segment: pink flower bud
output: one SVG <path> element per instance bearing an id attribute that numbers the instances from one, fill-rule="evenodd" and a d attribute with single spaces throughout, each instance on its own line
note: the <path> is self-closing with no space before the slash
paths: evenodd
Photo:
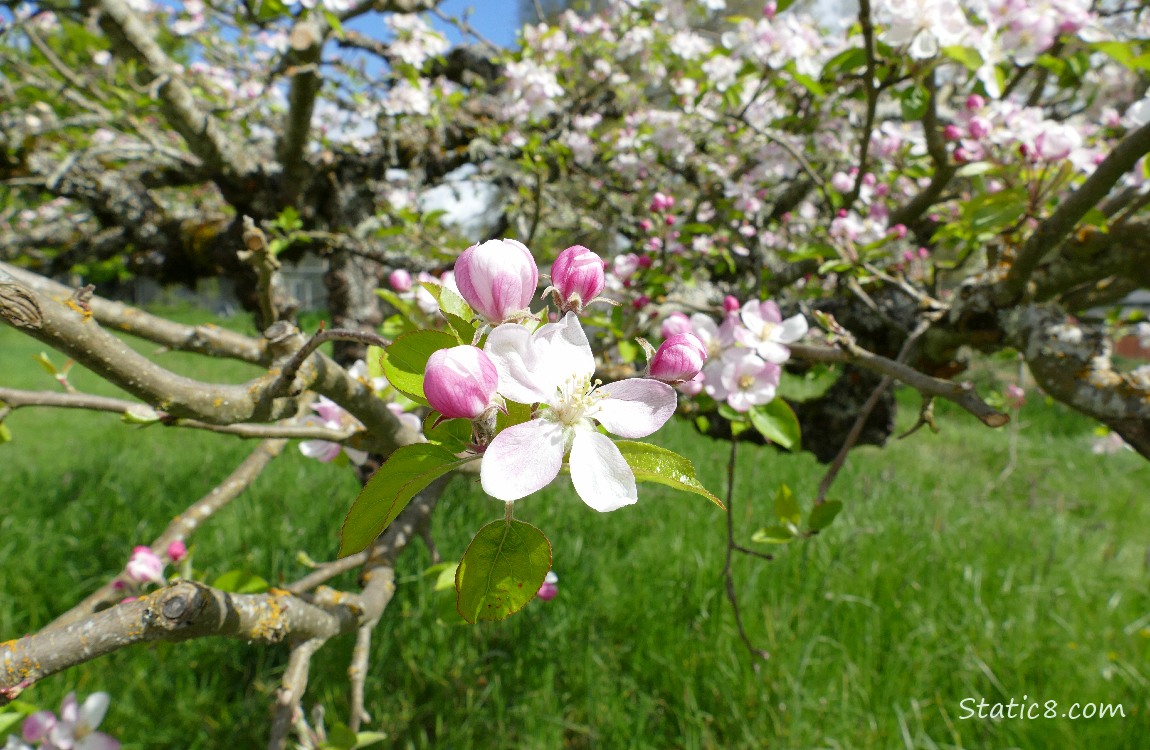
<path id="1" fill-rule="evenodd" d="M 738 299 L 731 295 L 724 296 L 723 305 L 724 311 L 728 314 L 737 314 L 741 309 L 741 304 Z"/>
<path id="2" fill-rule="evenodd" d="M 676 222 L 675 216 L 671 215 L 667 215 L 664 219 L 664 223 L 668 226 L 673 226 Z"/>
<path id="3" fill-rule="evenodd" d="M 664 320 L 661 325 L 661 335 L 665 339 L 679 333 L 684 333 L 693 331 L 690 319 L 682 312 L 675 311 Z"/>
<path id="4" fill-rule="evenodd" d="M 527 309 L 534 296 L 538 282 L 538 269 L 535 261 L 527 247 L 516 240 L 491 240 L 484 243 L 470 247 L 461 254 L 454 267 L 455 279 L 461 295 L 473 309 L 494 324 L 501 323 L 513 313 Z"/>
<path id="5" fill-rule="evenodd" d="M 177 538 L 169 544 L 166 550 L 169 559 L 174 563 L 178 563 L 186 557 L 188 551 L 185 542 Z"/>
<path id="6" fill-rule="evenodd" d="M 537 597 L 545 601 L 549 601 L 557 595 L 558 591 L 557 582 L 558 584 L 558 577 L 553 571 L 549 571 L 546 575 L 543 583 L 537 593 Z"/>
<path id="7" fill-rule="evenodd" d="M 667 211 L 673 208 L 675 203 L 674 198 L 661 192 L 657 192 L 653 198 L 650 205 L 650 211 L 658 213 Z"/>
<path id="8" fill-rule="evenodd" d="M 409 272 L 403 269 L 395 269 L 389 276 L 389 284 L 394 291 L 403 293 L 410 290 L 413 283 L 412 278 Z"/>
<path id="9" fill-rule="evenodd" d="M 127 577 L 131 580 L 139 584 L 152 582 L 161 584 L 165 582 L 163 575 L 164 562 L 147 546 L 137 546 L 133 550 L 125 570 Z"/>
<path id="10" fill-rule="evenodd" d="M 632 300 L 632 307 L 636 310 L 641 310 L 650 303 L 650 298 L 644 294 L 640 294 L 639 296 Z"/>
<path id="11" fill-rule="evenodd" d="M 842 193 L 847 193 L 853 188 L 853 181 L 850 176 L 845 173 L 840 171 L 832 175 L 830 183 L 832 188 L 837 192 Z"/>
<path id="12" fill-rule="evenodd" d="M 424 377 L 424 391 L 429 404 L 446 418 L 474 419 L 480 416 L 490 405 L 495 394 L 499 378 L 496 366 L 483 351 L 473 346 L 463 345 L 439 350 L 432 354 L 428 361 Z"/>
<path id="13" fill-rule="evenodd" d="M 653 263 L 653 258 L 648 255 L 642 255 L 638 257 L 638 266 L 645 269 L 650 267 Z"/>
<path id="14" fill-rule="evenodd" d="M 896 224 L 888 229 L 888 234 L 899 239 L 905 238 L 907 234 L 907 227 L 902 224 Z"/>
<path id="15" fill-rule="evenodd" d="M 666 339 L 651 359 L 649 370 L 649 377 L 671 384 L 675 384 L 691 380 L 700 372 L 707 358 L 707 348 L 694 333 L 686 332 L 673 335 Z"/>
<path id="16" fill-rule="evenodd" d="M 946 140 L 953 141 L 960 140 L 963 136 L 962 130 L 957 125 L 949 124 L 944 128 L 943 135 Z"/>
<path id="17" fill-rule="evenodd" d="M 584 246 L 578 245 L 568 248 L 559 254 L 552 267 L 551 275 L 553 284 L 561 299 L 565 303 L 577 300 L 580 308 L 600 294 L 605 285 L 604 263 L 601 257 Z"/>
<path id="18" fill-rule="evenodd" d="M 877 181 L 877 177 L 872 173 L 867 173 L 863 174 L 862 180 L 862 184 L 869 187 L 873 187 Z"/>
<path id="19" fill-rule="evenodd" d="M 653 227 L 653 223 L 648 219 L 642 219 L 639 223 L 640 229 L 645 232 L 649 232 Z"/>
<path id="20" fill-rule="evenodd" d="M 1012 383 L 1007 386 L 1005 393 L 1005 400 L 1007 405 L 1012 409 L 1017 410 L 1021 408 L 1025 402 L 1025 391 L 1015 383 Z"/>
<path id="21" fill-rule="evenodd" d="M 971 111 L 981 109 L 985 106 L 985 101 L 983 97 L 977 94 L 972 94 L 967 97 L 966 103 L 966 108 Z"/>

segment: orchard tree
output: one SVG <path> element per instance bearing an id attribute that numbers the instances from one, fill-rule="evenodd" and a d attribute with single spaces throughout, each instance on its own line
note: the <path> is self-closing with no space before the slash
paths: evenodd
<path id="1" fill-rule="evenodd" d="M 501 619 L 555 590 L 548 536 L 514 517 L 515 504 L 569 471 L 576 496 L 600 513 L 640 502 L 636 483 L 663 482 L 725 507 L 684 458 L 643 441 L 677 413 L 703 433 L 731 440 L 766 440 L 784 450 L 810 449 L 830 467 L 813 499 L 778 488 L 778 522 L 758 538 L 798 543 L 829 525 L 841 506 L 827 495 L 852 446 L 885 441 L 893 428 L 894 380 L 923 395 L 917 427 L 936 425 L 932 403 L 946 398 L 992 429 L 1009 421 L 1003 394 L 981 393 L 960 377 L 974 356 L 1016 356 L 1047 395 L 1095 419 L 1142 456 L 1150 457 L 1150 372 L 1113 361 L 1115 341 L 1130 336 L 1150 346 L 1150 326 L 1120 303 L 1150 283 L 1148 197 L 1150 13 L 1137 4 L 1075 0 L 862 0 L 851 23 L 826 25 L 786 3 L 614 1 L 552 15 L 523 27 L 519 50 L 501 50 L 427 0 L 151 4 L 150 0 L 84 0 L 78 3 L 5 5 L 0 86 L 0 318 L 125 391 L 122 400 L 77 392 L 62 366 L 45 361 L 60 387 L 36 392 L 0 387 L 0 423 L 15 408 L 72 408 L 117 413 L 130 423 L 206 430 L 260 441 L 249 457 L 99 589 L 33 635 L 0 645 L 0 703 L 9 702 L 46 676 L 135 643 L 223 636 L 290 645 L 268 745 L 317 747 L 326 740 L 300 710 L 311 659 L 330 639 L 355 633 L 348 728 L 362 733 L 371 640 L 394 591 L 394 559 L 426 525 L 448 478 L 467 474 L 505 508 L 446 568 L 463 620 Z M 191 537 L 295 439 L 304 457 L 353 465 L 365 484 L 345 520 L 329 517 L 333 560 L 285 587 L 244 594 L 163 570 L 184 560 Z M 258 324 L 252 335 L 176 323 L 101 297 L 101 287 L 135 275 L 174 284 L 227 276 Z M 193 381 L 134 351 L 118 334 L 259 366 L 264 374 L 239 385 Z M 328 321 L 319 331 L 301 331 L 278 276 L 281 264 L 311 252 L 327 260 Z M 488 198 L 484 226 L 451 220 L 428 196 L 453 186 Z M 60 715 L 30 717 L 16 748 L 78 727 L 75 698 Z M 357 568 L 362 590 L 338 593 L 324 583 Z M 85 732 L 99 722 L 106 697 L 85 706 Z M 450 47 L 446 27 L 453 23 L 466 43 Z"/>

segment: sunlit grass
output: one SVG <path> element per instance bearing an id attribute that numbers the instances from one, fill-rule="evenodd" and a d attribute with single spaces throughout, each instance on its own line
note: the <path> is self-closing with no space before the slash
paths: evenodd
<path id="1" fill-rule="evenodd" d="M 1088 450 L 1092 423 L 1032 394 L 1022 416 L 1017 466 L 1000 481 L 1010 433 L 986 429 L 962 412 L 939 406 L 940 436 L 925 431 L 886 447 L 856 450 L 831 494 L 847 506 L 832 528 L 808 542 L 773 548 L 774 562 L 740 557 L 734 570 L 749 636 L 771 659 L 756 662 L 738 637 L 721 584 L 726 529 L 722 513 L 701 498 L 643 484 L 638 505 L 600 516 L 579 502 L 566 479 L 518 505 L 517 515 L 543 529 L 552 540 L 561 594 L 551 602 L 535 602 L 504 623 L 471 627 L 437 623 L 428 554 L 418 542 L 401 562 L 400 587 L 377 634 L 368 708 L 394 747 L 795 748 L 1144 748 L 1150 729 L 1150 600 L 1146 587 L 1150 516 L 1146 503 L 1150 468 L 1133 453 L 1097 457 Z M 155 427 L 139 430 L 106 415 L 28 409 L 8 418 L 15 440 L 0 450 L 0 640 L 36 630 L 121 568 L 133 544 L 149 542 L 181 510 L 229 473 L 252 446 L 233 438 Z M 262 747 L 285 649 L 210 640 L 127 650 L 46 680 L 25 697 L 50 708 L 69 690 L 111 692 L 114 701 L 105 726 L 132 748 Z M 356 491 L 351 473 L 302 459 L 293 446 L 245 493 L 195 537 L 195 561 L 208 579 L 233 568 L 249 569 L 279 583 L 303 574 L 297 550 L 321 560 L 335 555 L 338 526 Z M 742 445 L 732 510 L 742 542 L 772 519 L 770 497 L 783 481 L 808 505 L 824 469 L 811 459 Z M 963 720 L 962 699 L 1023 700 L 1122 703 L 1126 719 Z M 475 529 L 502 514 L 500 506 L 461 478 L 451 485 L 434 520 L 434 536 L 445 557 L 458 558 Z M 347 712 L 345 671 L 351 645 L 346 638 L 320 652 L 308 697 L 338 719 Z M 658 441 L 691 457 L 708 487 L 723 495 L 727 445 L 696 437 L 684 424 L 660 432 Z M 54 386 L 31 359 L 43 346 L 8 329 L 0 329 L 0 383 L 29 389 Z M 183 372 L 226 383 L 251 377 L 252 367 L 167 353 L 158 359 Z M 112 393 L 82 372 L 72 378 L 81 389 Z M 907 396 L 900 422 L 909 426 L 918 399 Z"/>

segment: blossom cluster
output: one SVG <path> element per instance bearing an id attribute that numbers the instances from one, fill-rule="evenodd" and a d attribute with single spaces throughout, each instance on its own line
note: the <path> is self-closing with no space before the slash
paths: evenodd
<path id="1" fill-rule="evenodd" d="M 10 735 L 3 750 L 111 750 L 118 750 L 121 743 L 106 733 L 96 731 L 104 718 L 111 700 L 107 693 L 97 692 L 88 696 L 82 704 L 78 702 L 75 693 L 69 693 L 62 702 L 59 714 L 46 710 L 39 711 L 28 716 L 21 725 L 21 736 Z"/>

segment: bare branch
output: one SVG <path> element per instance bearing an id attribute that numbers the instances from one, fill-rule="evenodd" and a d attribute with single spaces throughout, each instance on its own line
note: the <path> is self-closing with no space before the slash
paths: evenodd
<path id="1" fill-rule="evenodd" d="M 230 358 L 258 364 L 268 364 L 270 360 L 266 340 L 249 337 L 214 325 L 189 326 L 176 323 L 124 304 L 93 296 L 90 301 L 92 315 L 101 325 L 151 341 L 173 350 L 188 351 L 214 356 Z M 47 278 L 4 262 L 0 262 L 0 280 L 5 273 L 29 288 L 58 300 L 66 299 L 72 294 L 72 289 Z"/>
<path id="2" fill-rule="evenodd" d="M 906 365 L 867 351 L 853 344 L 842 342 L 844 348 L 794 344 L 789 345 L 793 355 L 797 358 L 813 362 L 851 364 L 889 376 L 927 395 L 941 397 L 953 402 L 969 412 L 989 427 L 999 427 L 1009 422 L 1009 416 L 992 408 L 979 397 L 973 385 L 969 382 L 957 383 L 932 377 Z"/>

